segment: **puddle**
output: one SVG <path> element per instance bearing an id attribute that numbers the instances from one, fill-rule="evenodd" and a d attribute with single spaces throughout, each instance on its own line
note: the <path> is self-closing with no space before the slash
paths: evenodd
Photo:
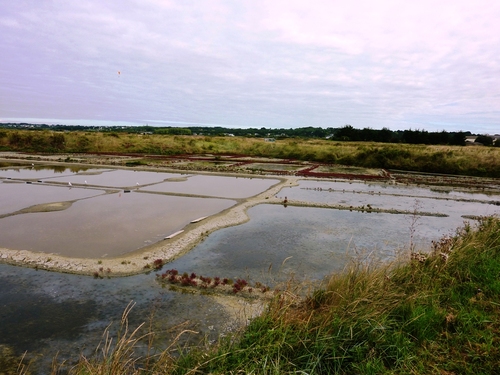
<path id="1" fill-rule="evenodd" d="M 327 165 L 321 165 L 313 170 L 313 172 L 329 173 L 348 174 L 357 174 L 366 175 L 381 176 L 381 169 L 374 169 L 357 167 L 353 167 L 334 165 L 331 166 Z"/>
<path id="2" fill-rule="evenodd" d="M 237 163 L 225 161 L 176 161 L 175 164 L 171 165 L 173 167 L 177 167 L 182 166 L 186 169 L 200 170 L 204 170 L 206 169 L 211 170 L 214 168 L 220 168 L 222 169 L 232 167 Z"/>
<path id="3" fill-rule="evenodd" d="M 243 166 L 243 168 L 253 170 L 263 170 L 284 171 L 297 171 L 306 167 L 306 165 L 288 164 L 282 164 L 260 163 L 250 163 L 252 164 L 247 164 Z"/>

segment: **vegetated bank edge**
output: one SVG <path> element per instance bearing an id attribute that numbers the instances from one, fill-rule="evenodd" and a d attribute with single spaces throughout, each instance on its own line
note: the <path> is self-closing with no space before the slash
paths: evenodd
<path id="1" fill-rule="evenodd" d="M 411 256 L 398 264 L 382 265 L 354 262 L 341 273 L 333 275 L 319 288 L 308 294 L 307 298 L 300 298 L 293 286 L 276 294 L 265 311 L 251 322 L 238 336 L 223 339 L 215 346 L 184 351 L 179 355 L 168 352 L 146 357 L 134 356 L 134 349 L 141 341 L 136 332 L 127 331 L 120 338 L 119 344 L 106 352 L 98 351 L 93 358 L 80 358 L 79 363 L 68 371 L 74 375 L 99 373 L 120 374 L 226 374 L 230 373 L 275 374 L 306 373 L 311 374 L 491 374 L 500 372 L 500 221 L 498 217 L 481 218 L 477 227 L 464 226 L 453 236 L 443 238 L 433 244 L 433 252 L 422 257 Z"/>

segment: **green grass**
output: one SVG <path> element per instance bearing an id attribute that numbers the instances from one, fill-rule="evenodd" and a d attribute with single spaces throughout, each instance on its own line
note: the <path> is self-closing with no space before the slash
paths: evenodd
<path id="1" fill-rule="evenodd" d="M 71 369 L 70 374 L 351 374 L 500 374 L 500 218 L 491 217 L 483 219 L 477 227 L 464 226 L 454 235 L 435 243 L 432 252 L 424 257 L 412 256 L 390 265 L 372 265 L 355 261 L 341 273 L 332 275 L 329 280 L 306 297 L 299 297 L 291 288 L 277 294 L 263 314 L 255 319 L 238 335 L 224 339 L 209 349 L 193 349 L 175 358 L 166 351 L 158 357 L 136 358 L 133 353 L 137 332 L 121 335 L 115 348 L 105 346 L 107 350 L 93 358 L 80 360 L 79 364 Z"/>

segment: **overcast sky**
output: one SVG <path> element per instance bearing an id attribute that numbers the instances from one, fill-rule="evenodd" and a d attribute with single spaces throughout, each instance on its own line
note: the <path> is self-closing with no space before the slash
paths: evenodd
<path id="1" fill-rule="evenodd" d="M 496 0 L 302 0 L 83 0 L 0 0 L 0 121 L 95 125 L 143 124 L 168 126 L 213 125 L 243 128 L 341 127 L 348 124 L 356 128 L 422 129 L 430 131 L 471 131 L 475 133 L 500 133 L 500 1 Z"/>

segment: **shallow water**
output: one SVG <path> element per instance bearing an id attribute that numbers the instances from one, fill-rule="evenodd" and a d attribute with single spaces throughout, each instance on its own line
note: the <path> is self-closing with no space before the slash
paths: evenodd
<path id="1" fill-rule="evenodd" d="M 179 174 L 156 172 L 136 171 L 122 170 L 117 169 L 113 170 L 94 170 L 69 176 L 63 176 L 46 180 L 46 182 L 56 182 L 77 184 L 86 185 L 84 184 L 106 187 L 119 188 L 123 189 L 128 188 L 135 188 L 139 185 L 140 186 L 159 183 L 169 178 L 180 176 Z"/>
<path id="2" fill-rule="evenodd" d="M 35 184 L 29 184 L 21 182 L 5 182 L 0 182 L 0 215 L 11 213 L 35 205 L 56 202 L 70 201 L 93 197 L 104 194 L 103 190 L 62 187 L 56 187 L 47 185 Z"/>
<path id="3" fill-rule="evenodd" d="M 283 189 L 279 194 L 291 200 L 296 200 L 358 207 L 370 205 L 374 208 L 391 209 L 409 211 L 420 211 L 459 217 L 466 215 L 476 215 L 474 216 L 500 214 L 500 195 L 491 195 L 451 191 L 446 194 L 422 187 L 396 186 L 385 184 L 370 184 L 351 182 L 307 181 L 303 179 L 298 187 L 291 187 Z M 472 200 L 469 203 L 463 200 Z"/>
<path id="4" fill-rule="evenodd" d="M 279 181 L 275 179 L 227 177 L 154 172 L 90 168 L 86 170 L 36 166 L 21 168 L 14 167 L 0 169 L 0 215 L 6 215 L 36 205 L 59 202 L 73 202 L 72 206 L 62 211 L 28 213 L 0 218 L 0 247 L 86 258 L 122 255 L 162 240 L 167 236 L 184 228 L 194 219 L 215 214 L 237 203 L 231 198 L 246 198 L 262 192 Z M 168 194 L 196 195 L 201 197 L 182 197 Z M 115 194 L 106 194 L 105 189 Z M 219 199 L 209 197 L 224 197 Z"/>
<path id="5" fill-rule="evenodd" d="M 394 260 L 399 253 L 407 251 L 411 240 L 418 250 L 429 250 L 431 240 L 436 240 L 445 235 L 452 234 L 463 222 L 462 218 L 418 217 L 415 227 L 416 232 L 412 240 L 410 231 L 412 217 L 396 214 L 357 212 L 318 208 L 290 207 L 263 204 L 248 210 L 251 220 L 239 226 L 222 229 L 210 235 L 207 239 L 181 258 L 165 266 L 170 269 L 174 268 L 181 272 L 191 272 L 212 277 L 216 276 L 233 278 L 244 277 L 250 280 L 273 284 L 286 280 L 292 275 L 298 279 L 319 280 L 333 272 L 343 269 L 350 260 L 370 254 L 373 260 Z"/>
<path id="6" fill-rule="evenodd" d="M 496 194 L 471 193 L 444 187 L 439 188 L 408 185 L 404 185 L 387 183 L 346 181 L 339 180 L 335 181 L 324 181 L 300 180 L 300 185 L 298 189 L 308 191 L 311 190 L 330 190 L 350 192 L 354 190 L 357 192 L 378 193 L 389 195 L 400 195 L 420 197 L 447 198 L 461 198 L 481 200 L 489 200 L 500 201 L 500 195 Z M 302 194 L 308 194 L 303 191 Z M 293 190 L 297 189 L 295 186 Z"/>
<path id="7" fill-rule="evenodd" d="M 275 179 L 248 178 L 240 177 L 229 177 L 201 175 L 190 175 L 181 180 L 177 180 L 169 181 L 151 186 L 146 187 L 140 190 L 148 191 L 187 194 L 230 198 L 247 198 L 258 194 L 266 190 L 280 181 Z"/>
<path id="8" fill-rule="evenodd" d="M 199 333 L 183 335 L 180 344 L 196 344 L 205 339 L 213 340 L 228 329 L 228 315 L 211 297 L 198 294 L 186 294 L 170 291 L 159 286 L 153 274 L 116 279 L 95 279 L 88 277 L 28 269 L 0 264 L 0 343 L 11 346 L 19 355 L 28 350 L 28 358 L 35 357 L 39 375 L 49 373 L 51 360 L 57 355 L 60 361 L 67 359 L 75 360 L 81 352 L 89 356 L 98 345 L 107 326 L 111 324 L 111 332 L 115 333 L 124 310 L 131 300 L 136 304 L 130 315 L 130 327 L 134 328 L 144 322 L 149 323 L 153 314 L 152 327 L 158 334 L 153 350 L 160 350 L 166 347 L 171 339 L 183 329 L 190 329 Z"/>
<path id="9" fill-rule="evenodd" d="M 283 164 L 261 163 L 252 163 L 250 164 L 246 164 L 242 166 L 243 168 L 253 170 L 268 170 L 289 171 L 296 171 L 306 167 L 304 165 L 288 164 Z"/>
<path id="10" fill-rule="evenodd" d="M 118 256 L 162 240 L 167 236 L 185 227 L 194 219 L 215 214 L 233 205 L 234 201 L 222 199 L 179 197 L 154 194 L 145 194 L 132 191 L 128 193 L 116 192 L 78 201 L 66 210 L 53 212 L 32 213 L 12 216 L 0 219 L 1 246 L 12 249 L 20 249 L 46 253 L 53 253 L 73 257 L 89 258 Z M 65 191 L 66 188 L 55 187 L 52 189 Z M 74 189 L 65 194 L 73 193 Z"/>
<path id="11" fill-rule="evenodd" d="M 73 175 L 77 173 L 83 173 L 92 170 L 91 168 L 78 166 L 77 165 L 69 167 L 63 166 L 59 166 L 37 165 L 31 166 L 24 164 L 16 166 L 12 166 L 4 165 L 4 168 L 0 168 L 0 178 L 11 179 L 37 179 L 59 177 L 62 175 Z"/>

